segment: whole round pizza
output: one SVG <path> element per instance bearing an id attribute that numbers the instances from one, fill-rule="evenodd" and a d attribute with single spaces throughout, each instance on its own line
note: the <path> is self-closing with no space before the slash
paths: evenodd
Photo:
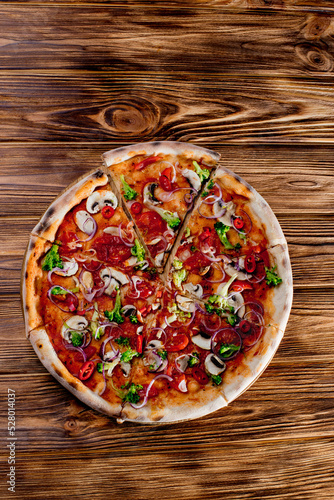
<path id="1" fill-rule="evenodd" d="M 27 335 L 42 363 L 53 376 L 84 403 L 121 421 L 127 420 L 145 423 L 169 422 L 200 417 L 225 406 L 248 388 L 265 369 L 279 346 L 289 316 L 292 299 L 292 276 L 286 240 L 276 218 L 265 200 L 249 185 L 234 173 L 218 165 L 219 155 L 215 152 L 186 143 L 170 142 L 150 142 L 120 148 L 103 154 L 104 165 L 67 188 L 50 206 L 32 232 L 24 261 L 22 284 L 22 298 Z"/>

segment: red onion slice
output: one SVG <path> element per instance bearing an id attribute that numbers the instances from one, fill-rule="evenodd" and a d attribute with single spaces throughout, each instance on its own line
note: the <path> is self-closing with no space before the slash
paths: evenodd
<path id="1" fill-rule="evenodd" d="M 58 286 L 53 286 L 48 290 L 47 295 L 50 301 L 61 310 L 66 313 L 75 311 L 77 309 L 79 301 L 76 295 L 67 289 L 61 286 L 60 286 L 56 285 Z M 65 291 L 70 295 L 75 298 L 75 303 L 76 305 L 73 304 L 73 307 L 69 306 L 69 308 L 68 309 L 64 309 L 54 300 L 52 294 L 52 290 L 55 288 L 60 288 Z"/>
<path id="2" fill-rule="evenodd" d="M 148 400 L 148 396 L 151 389 L 156 380 L 160 379 L 158 378 L 163 378 L 171 382 L 173 379 L 173 378 L 167 375 L 163 374 L 159 374 L 151 381 L 146 390 L 146 392 L 142 403 L 138 404 L 130 403 L 131 406 L 135 409 L 139 409 L 146 405 Z"/>
<path id="3" fill-rule="evenodd" d="M 85 353 L 81 347 L 76 347 L 69 343 L 67 343 L 63 338 L 63 340 L 62 342 L 65 348 L 70 351 L 75 351 L 80 353 L 83 357 L 83 361 L 86 362 L 87 358 L 86 354 Z"/>
<path id="4" fill-rule="evenodd" d="M 204 197 L 203 203 L 211 205 L 221 200 L 222 202 L 222 190 L 219 184 L 215 183 L 214 186 L 215 188 L 216 186 L 219 192 L 218 196 L 214 195 L 210 195 L 205 198 Z"/>
<path id="5" fill-rule="evenodd" d="M 120 223 L 120 224 L 118 227 L 119 237 L 124 245 L 128 247 L 132 247 L 133 246 L 134 238 L 134 234 L 132 233 L 130 237 L 130 239 L 126 234 L 127 239 L 127 242 L 122 235 L 122 231 L 125 235 L 126 233 L 124 232 L 126 231 L 122 230 L 122 223 Z"/>
<path id="6" fill-rule="evenodd" d="M 241 336 L 235 329 L 229 328 L 225 328 L 218 331 L 212 336 L 211 341 L 211 351 L 219 357 L 225 362 L 230 360 L 236 357 L 239 353 L 242 348 L 243 344 L 243 342 Z M 238 347 L 239 347 L 238 351 L 235 351 L 232 355 L 228 357 L 224 357 L 219 354 L 219 352 L 215 352 L 216 343 L 215 340 L 216 336 L 220 333 L 225 331 L 227 332 L 231 332 L 238 337 L 239 344 Z"/>
<path id="7" fill-rule="evenodd" d="M 202 206 L 203 202 L 202 203 L 198 208 L 198 213 L 203 217 L 207 219 L 216 219 L 223 216 L 226 212 L 226 208 L 223 206 L 221 210 L 222 211 L 217 214 L 212 216 L 207 216 L 201 213 L 200 208 Z"/>
<path id="8" fill-rule="evenodd" d="M 224 281 L 226 274 L 224 270 L 222 269 L 221 265 L 220 265 L 215 262 L 212 265 L 212 267 L 214 267 L 219 270 L 222 274 L 222 277 L 218 280 L 211 280 L 207 278 L 203 277 L 207 282 L 212 283 L 220 283 Z"/>
<path id="9" fill-rule="evenodd" d="M 217 326 L 212 327 L 208 326 L 206 321 L 204 321 L 208 318 L 202 318 L 202 323 L 204 327 L 208 332 L 213 333 L 211 332 L 216 332 L 221 326 L 222 319 L 218 316 L 219 321 L 219 325 Z"/>
<path id="10" fill-rule="evenodd" d="M 160 341 L 164 344 L 166 343 L 167 339 L 167 335 L 164 329 L 160 327 L 156 327 L 151 329 L 151 332 L 159 330 L 160 331 L 164 334 L 164 341 Z M 155 336 L 157 337 L 159 341 L 160 339 L 157 335 Z"/>
<path id="11" fill-rule="evenodd" d="M 241 230 L 240 230 L 235 226 L 234 221 L 237 217 L 238 218 L 240 217 L 237 215 L 232 215 L 231 218 L 231 223 L 234 229 L 240 234 L 248 235 L 252 228 L 252 222 L 249 216 L 245 211 L 240 209 L 239 211 L 243 213 L 247 218 L 249 222 L 249 228 L 247 231 Z"/>
<path id="12" fill-rule="evenodd" d="M 90 217 L 86 219 L 83 225 L 83 227 L 90 221 L 91 221 L 93 225 L 93 229 L 91 233 L 87 236 L 89 237 L 85 239 L 78 239 L 77 242 L 87 242 L 91 240 L 95 235 L 97 231 L 97 224 L 94 218 L 92 217 Z"/>
<path id="13" fill-rule="evenodd" d="M 159 193 L 161 194 L 157 195 L 157 198 L 159 201 L 166 202 L 170 201 L 171 196 L 176 192 L 183 190 L 189 190 L 193 192 L 194 196 L 196 195 L 198 191 L 195 189 L 189 186 L 190 187 L 183 187 L 174 189 L 174 190 L 167 193 Z"/>

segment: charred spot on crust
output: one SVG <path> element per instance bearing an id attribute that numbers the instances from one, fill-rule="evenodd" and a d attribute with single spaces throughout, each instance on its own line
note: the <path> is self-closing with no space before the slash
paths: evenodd
<path id="1" fill-rule="evenodd" d="M 69 385 L 75 389 L 77 389 L 77 383 L 72 381 L 67 382 L 69 383 Z"/>
<path id="2" fill-rule="evenodd" d="M 55 208 L 51 206 L 52 207 L 49 207 L 45 214 L 45 218 L 49 218 L 52 217 L 52 216 L 55 212 Z"/>
<path id="3" fill-rule="evenodd" d="M 103 177 L 104 174 L 102 170 L 98 170 L 93 174 L 95 178 L 99 179 L 99 178 Z"/>
<path id="4" fill-rule="evenodd" d="M 62 375 L 58 368 L 54 367 L 55 373 L 60 377 L 62 377 Z"/>
<path id="5" fill-rule="evenodd" d="M 41 349 L 43 346 L 41 343 L 38 347 Z"/>
<path id="6" fill-rule="evenodd" d="M 29 310 L 29 306 L 27 304 L 25 307 L 27 311 Z"/>
<path id="7" fill-rule="evenodd" d="M 26 271 L 25 275 L 25 279 L 28 279 L 28 272 Z"/>
<path id="8" fill-rule="evenodd" d="M 31 240 L 30 239 L 29 250 L 33 250 L 35 246 L 35 241 Z"/>

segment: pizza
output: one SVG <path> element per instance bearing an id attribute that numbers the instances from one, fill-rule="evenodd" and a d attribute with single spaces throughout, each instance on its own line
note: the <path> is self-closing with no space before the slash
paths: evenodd
<path id="1" fill-rule="evenodd" d="M 32 231 L 24 260 L 22 279 L 22 301 L 27 335 L 43 365 L 65 387 L 88 406 L 118 419 L 146 423 L 171 422 L 200 417 L 227 405 L 251 385 L 264 370 L 274 355 L 283 336 L 292 303 L 292 278 L 287 243 L 277 220 L 267 203 L 252 187 L 231 171 L 218 165 L 219 154 L 190 144 L 165 141 L 130 145 L 103 154 L 104 165 L 70 185 L 50 206 Z"/>

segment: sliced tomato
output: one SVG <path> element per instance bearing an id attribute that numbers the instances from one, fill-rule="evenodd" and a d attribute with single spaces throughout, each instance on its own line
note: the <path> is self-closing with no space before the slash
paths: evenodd
<path id="1" fill-rule="evenodd" d="M 95 368 L 95 364 L 91 361 L 87 361 L 80 368 L 78 376 L 80 380 L 84 381 L 88 379 L 92 376 L 93 373 Z"/>
<path id="2" fill-rule="evenodd" d="M 178 373 L 173 375 L 173 379 L 170 383 L 172 387 L 180 392 L 187 392 L 186 380 L 187 382 L 186 375 L 184 374 L 180 374 Z M 182 388 L 185 388 L 186 390 L 182 390 Z"/>
<path id="3" fill-rule="evenodd" d="M 75 232 L 71 231 L 67 231 L 69 232 L 63 232 L 59 237 L 59 242 L 60 240 L 61 244 L 59 247 L 59 253 L 61 256 L 73 253 L 77 251 L 77 247 L 74 243 L 78 241 L 78 238 Z"/>
<path id="4" fill-rule="evenodd" d="M 92 260 L 88 262 L 84 262 L 84 268 L 88 271 L 93 272 L 98 270 L 102 267 L 102 263 L 98 261 Z"/>
<path id="5" fill-rule="evenodd" d="M 189 342 L 189 338 L 186 334 L 179 333 L 175 334 L 174 334 L 168 338 L 166 343 L 165 346 L 167 351 L 170 352 L 177 352 L 182 350 L 186 348 Z"/>
<path id="6" fill-rule="evenodd" d="M 213 230 L 212 229 L 208 227 L 204 227 L 202 232 L 198 237 L 200 241 L 204 241 L 211 236 Z"/>
<path id="7" fill-rule="evenodd" d="M 237 280 L 235 281 L 234 281 L 230 288 L 232 290 L 237 292 L 241 292 L 245 290 L 252 290 L 253 288 L 252 284 L 246 281 Z"/>
<path id="8" fill-rule="evenodd" d="M 267 250 L 262 250 L 258 255 L 263 261 L 264 265 L 268 268 L 270 267 L 270 261 L 269 254 Z"/>
<path id="9" fill-rule="evenodd" d="M 135 170 L 140 170 L 151 164 L 161 160 L 161 157 L 157 156 L 151 156 L 146 158 L 140 162 L 135 166 Z"/>
<path id="10" fill-rule="evenodd" d="M 204 370 L 199 367 L 195 366 L 192 370 L 192 375 L 195 379 L 200 385 L 205 385 L 209 382 L 209 378 L 205 372 Z"/>

